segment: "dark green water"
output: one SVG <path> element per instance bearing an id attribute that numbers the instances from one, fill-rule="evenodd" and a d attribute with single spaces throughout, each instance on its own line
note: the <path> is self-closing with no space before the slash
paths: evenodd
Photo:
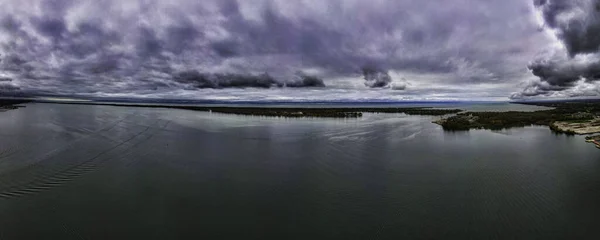
<path id="1" fill-rule="evenodd" d="M 600 231 L 595 225 L 600 217 L 600 150 L 584 142 L 583 138 L 552 134 L 546 127 L 532 127 L 495 132 L 490 131 L 446 132 L 430 122 L 436 117 L 407 116 L 400 114 L 370 114 L 358 120 L 284 119 L 234 116 L 181 110 L 46 104 L 29 104 L 26 108 L 0 113 L 0 239 L 348 239 L 515 239 L 569 239 L 596 238 Z"/>

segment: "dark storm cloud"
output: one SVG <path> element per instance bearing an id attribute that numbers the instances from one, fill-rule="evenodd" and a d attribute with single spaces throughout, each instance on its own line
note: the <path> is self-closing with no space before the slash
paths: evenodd
<path id="1" fill-rule="evenodd" d="M 391 77 L 411 73 L 411 87 L 445 85 L 464 85 L 486 83 L 505 83 L 526 75 L 526 60 L 544 46 L 532 20 L 531 4 L 520 0 L 492 1 L 456 0 L 451 3 L 414 0 L 337 0 L 319 1 L 263 0 L 245 1 L 235 0 L 175 1 L 141 0 L 122 1 L 118 0 L 83 1 L 79 0 L 23 0 L 0 2 L 0 76 L 9 76 L 15 80 L 11 83 L 24 91 L 75 94 L 81 93 L 138 95 L 145 94 L 181 94 L 180 90 L 200 92 L 207 88 L 218 89 L 225 95 L 232 89 L 255 88 L 262 90 L 245 89 L 249 94 L 268 89 L 295 89 L 309 87 L 335 88 L 338 78 L 364 79 L 364 84 L 347 85 L 356 89 L 383 88 L 397 90 L 407 89 L 408 83 Z M 592 46 L 569 29 L 563 39 L 573 39 L 573 51 L 589 52 Z M 540 2 L 536 6 L 561 11 L 565 6 Z M 551 18 L 554 23 L 548 27 L 561 29 L 560 18 Z M 581 31 L 595 29 L 591 23 L 580 27 Z"/>
<path id="2" fill-rule="evenodd" d="M 534 4 L 541 12 L 546 28 L 551 29 L 565 48 L 565 54 L 559 53 L 533 61 L 528 67 L 534 76 L 539 77 L 539 81 L 532 81 L 522 92 L 511 95 L 514 98 L 551 95 L 555 92 L 570 91 L 570 95 L 576 94 L 577 86 L 583 82 L 594 82 L 600 79 L 600 0 L 535 0 Z"/>
<path id="3" fill-rule="evenodd" d="M 563 41 L 567 49 L 570 56 L 582 53 L 596 53 L 600 46 L 600 1 L 596 0 L 535 0 L 534 3 L 542 12 L 543 17 L 547 27 L 551 28 L 557 31 L 557 37 Z"/>
<path id="4" fill-rule="evenodd" d="M 284 85 L 288 87 L 294 88 L 311 87 L 324 87 L 326 86 L 322 79 L 317 77 L 313 76 L 306 75 L 302 73 L 297 73 L 297 74 L 293 79 L 293 80 L 285 82 Z"/>
<path id="5" fill-rule="evenodd" d="M 12 83 L 11 84 L 12 80 L 11 78 L 4 77 L 0 77 L 0 92 L 6 92 L 20 90 L 20 88 L 16 86 Z"/>
<path id="6" fill-rule="evenodd" d="M 195 88 L 213 88 L 217 89 L 222 88 L 260 88 L 283 87 L 299 88 L 306 87 L 326 87 L 322 80 L 316 77 L 302 74 L 299 74 L 289 81 L 285 81 L 277 80 L 268 74 L 251 75 L 231 74 L 217 74 L 201 73 L 195 70 L 180 72 L 174 76 L 174 80 L 179 83 L 188 84 Z"/>
<path id="7" fill-rule="evenodd" d="M 392 78 L 390 76 L 387 71 L 371 66 L 367 66 L 362 69 L 363 74 L 365 82 L 365 86 L 372 88 L 381 88 L 388 87 L 391 82 L 392 82 Z"/>
<path id="8" fill-rule="evenodd" d="M 50 37 L 53 41 L 57 42 L 63 39 L 63 35 L 66 31 L 66 26 L 62 19 L 56 18 L 45 18 L 35 19 L 30 20 L 35 27 L 38 33 L 42 34 L 44 36 Z"/>
<path id="9" fill-rule="evenodd" d="M 594 81 L 600 79 L 600 63 L 596 59 L 588 61 L 582 61 L 578 63 L 573 60 L 568 62 L 556 61 L 536 61 L 529 65 L 529 68 L 535 76 L 538 76 L 542 81 L 546 82 L 552 86 L 561 87 L 572 87 L 574 83 L 580 80 Z"/>
<path id="10" fill-rule="evenodd" d="M 20 88 L 16 86 L 8 84 L 0 84 L 0 92 L 5 91 L 9 91 L 20 90 Z"/>
<path id="11" fill-rule="evenodd" d="M 272 77 L 267 74 L 257 75 L 247 75 L 225 74 L 204 74 L 197 71 L 186 71 L 177 74 L 174 78 L 174 80 L 180 83 L 189 84 L 195 88 L 226 88 L 233 87 L 242 88 L 246 87 L 269 88 L 277 84 L 277 83 Z"/>

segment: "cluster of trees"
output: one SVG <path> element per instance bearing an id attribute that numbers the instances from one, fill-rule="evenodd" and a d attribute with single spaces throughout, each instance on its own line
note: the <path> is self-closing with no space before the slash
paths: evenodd
<path id="1" fill-rule="evenodd" d="M 336 118 L 357 118 L 362 117 L 362 113 L 353 111 L 341 111 L 334 109 L 313 109 L 291 108 L 259 108 L 247 107 L 243 108 L 237 107 L 183 107 L 186 109 L 200 111 L 207 111 L 219 113 L 243 115 L 254 116 L 284 117 L 289 118 L 315 117 Z"/>
<path id="2" fill-rule="evenodd" d="M 110 103 L 84 102 L 86 103 L 69 103 L 72 104 L 98 105 L 130 107 L 163 108 L 170 108 L 219 113 L 243 115 L 256 116 L 283 117 L 292 118 L 313 117 L 336 118 L 358 118 L 362 117 L 363 113 L 404 113 L 408 115 L 428 115 L 435 116 L 453 114 L 463 111 L 459 109 L 438 109 L 422 107 L 423 108 L 400 108 L 378 107 L 349 108 L 343 107 L 333 108 L 329 107 L 317 108 L 272 107 L 253 107 L 249 106 L 245 107 L 199 106 L 145 104 L 141 105 L 122 103 L 118 104 Z"/>
<path id="3" fill-rule="evenodd" d="M 439 116 L 458 113 L 463 111 L 459 109 L 445 109 L 423 108 L 351 108 L 355 111 L 361 112 L 378 113 L 403 113 L 409 115 L 420 115 Z"/>
<path id="4" fill-rule="evenodd" d="M 372 113 L 404 113 L 410 115 L 445 115 L 459 112 L 462 110 L 454 109 L 443 109 L 421 108 L 269 108 L 247 107 L 177 107 L 191 110 L 204 111 L 242 115 L 263 116 L 288 117 L 316 117 L 339 118 L 357 118 L 362 117 L 363 113 L 367 112 Z"/>
<path id="5" fill-rule="evenodd" d="M 566 131 L 562 131 L 551 123 L 557 121 L 583 121 L 592 120 L 600 111 L 600 102 L 598 103 L 553 103 L 552 107 L 556 109 L 530 112 L 519 112 L 515 111 L 505 112 L 473 112 L 461 113 L 448 118 L 441 122 L 442 127 L 446 130 L 452 130 L 456 131 L 474 129 L 486 129 L 497 130 L 515 127 L 522 127 L 534 125 L 543 125 L 550 126 L 552 130 L 563 133 L 574 134 L 574 132 Z"/>
<path id="6" fill-rule="evenodd" d="M 552 131 L 556 133 L 560 133 L 568 135 L 575 135 L 576 133 L 575 131 L 571 130 L 564 130 L 553 124 L 550 124 L 549 126 Z"/>
<path id="7" fill-rule="evenodd" d="M 23 106 L 19 106 L 16 104 L 20 104 L 28 102 L 27 100 L 23 100 L 7 99 L 0 99 L 0 109 L 16 109 Z"/>

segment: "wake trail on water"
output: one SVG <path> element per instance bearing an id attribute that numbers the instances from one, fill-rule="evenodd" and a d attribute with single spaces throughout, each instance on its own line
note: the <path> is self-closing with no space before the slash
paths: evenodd
<path id="1" fill-rule="evenodd" d="M 81 139 L 78 139 L 60 148 L 43 155 L 32 164 L 15 172 L 0 176 L 0 200 L 5 200 L 17 198 L 38 193 L 56 188 L 83 176 L 96 171 L 105 165 L 110 160 L 122 159 L 127 156 L 133 148 L 137 147 L 149 139 L 158 131 L 166 127 L 168 122 L 157 128 L 145 127 L 135 132 L 129 137 L 109 147 L 94 151 L 93 149 L 85 149 L 98 144 L 106 144 L 107 139 L 100 137 L 101 133 L 105 133 L 116 127 L 124 119 L 122 119 L 111 126 L 102 129 Z M 77 150 L 86 152 L 81 157 L 69 160 L 69 156 L 61 156 L 61 154 L 67 154 Z M 160 119 L 153 124 L 157 125 Z"/>

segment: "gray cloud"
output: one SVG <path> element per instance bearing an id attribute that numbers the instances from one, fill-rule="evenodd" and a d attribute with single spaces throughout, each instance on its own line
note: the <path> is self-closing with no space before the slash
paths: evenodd
<path id="1" fill-rule="evenodd" d="M 539 77 L 539 81 L 532 81 L 520 92 L 513 94 L 511 98 L 523 98 L 539 96 L 567 96 L 588 95 L 589 91 L 585 90 L 586 93 L 576 91 L 587 89 L 576 87 L 583 83 L 595 82 L 600 79 L 600 1 L 596 0 L 535 0 L 534 4 L 541 12 L 546 28 L 553 30 L 565 49 L 551 55 L 534 60 L 528 66 L 534 76 Z"/>
<path id="2" fill-rule="evenodd" d="M 365 86 L 372 88 L 381 88 L 388 87 L 392 81 L 392 79 L 388 73 L 387 71 L 377 68 L 378 67 L 367 66 L 362 69 L 365 82 Z"/>
<path id="3" fill-rule="evenodd" d="M 186 71 L 178 74 L 174 77 L 175 81 L 182 83 L 189 84 L 196 88 L 224 88 L 235 87 L 242 88 L 246 87 L 269 88 L 278 84 L 272 77 L 267 74 L 257 75 L 247 75 L 225 74 L 203 74 L 196 71 Z"/>
<path id="4" fill-rule="evenodd" d="M 600 44 L 600 19 L 599 15 L 600 9 L 600 1 L 594 0 L 534 0 L 534 5 L 540 9 L 547 27 L 556 30 L 557 35 L 564 43 L 570 56 L 583 53 L 595 53 L 599 50 Z"/>
<path id="5" fill-rule="evenodd" d="M 294 88 L 311 87 L 324 87 L 326 86 L 322 79 L 319 78 L 314 76 L 310 76 L 302 73 L 297 73 L 295 77 L 293 77 L 293 80 L 285 82 L 284 85 L 288 87 Z"/>
<path id="6" fill-rule="evenodd" d="M 238 88 L 261 88 L 262 92 L 246 89 L 247 94 L 274 94 L 266 88 L 295 90 L 298 96 L 306 93 L 304 87 L 321 87 L 337 95 L 336 88 L 353 88 L 363 91 L 373 88 L 407 89 L 407 82 L 393 82 L 392 73 L 411 76 L 411 88 L 431 88 L 421 93 L 435 97 L 440 86 L 473 86 L 473 91 L 482 84 L 506 84 L 528 76 L 527 61 L 551 43 L 537 29 L 531 3 L 520 0 L 492 1 L 456 0 L 451 3 L 414 0 L 378 0 L 372 1 L 350 0 L 313 1 L 267 0 L 241 1 L 237 0 L 175 1 L 143 0 L 120 1 L 116 0 L 82 1 L 77 0 L 23 0 L 0 2 L 0 76 L 9 76 L 15 80 L 10 83 L 24 91 L 39 93 L 107 95 L 118 94 L 134 96 L 151 95 L 170 97 L 203 96 L 219 91 L 218 97 L 236 93 Z M 353 78 L 356 83 L 362 76 L 366 84 L 337 86 L 337 78 Z M 583 42 L 573 45 L 573 52 L 591 51 L 592 45 Z M 563 39 L 582 40 L 573 32 L 566 32 Z M 557 23 L 547 27 L 561 29 L 560 18 L 549 18 Z M 500 89 L 494 95 L 509 94 L 510 90 Z M 363 70 L 364 66 L 377 66 L 373 72 Z M 595 22 L 580 29 L 595 29 Z M 547 3 L 537 2 L 538 7 L 545 8 Z M 377 91 L 384 98 L 388 91 Z M 551 9 L 563 9 L 553 5 Z"/>
<path id="7" fill-rule="evenodd" d="M 8 84 L 0 84 L 0 92 L 7 91 L 12 91 L 19 90 L 20 88 L 16 86 Z"/>
<path id="8" fill-rule="evenodd" d="M 4 77 L 0 77 L 0 93 L 9 92 L 20 90 L 20 88 L 14 85 L 11 78 Z"/>
<path id="9" fill-rule="evenodd" d="M 391 88 L 394 90 L 406 90 L 410 84 L 405 78 L 402 78 L 401 81 L 399 81 L 392 83 Z"/>
<path id="10" fill-rule="evenodd" d="M 174 80 L 179 83 L 187 84 L 194 88 L 213 88 L 217 89 L 226 88 L 260 88 L 283 87 L 299 88 L 308 87 L 325 87 L 323 80 L 316 77 L 302 74 L 298 74 L 292 79 L 288 81 L 282 80 L 277 80 L 268 74 L 267 73 L 256 75 L 226 74 L 219 74 L 203 73 L 194 70 L 177 73 L 174 77 Z"/>
<path id="11" fill-rule="evenodd" d="M 575 83 L 577 81 L 582 79 L 588 81 L 594 81 L 600 79 L 600 61 L 597 57 L 585 56 L 588 58 L 581 59 L 577 59 L 558 60 L 554 59 L 539 61 L 535 61 L 529 65 L 529 68 L 535 76 L 539 77 L 543 81 L 559 89 L 567 87 L 572 87 Z"/>

